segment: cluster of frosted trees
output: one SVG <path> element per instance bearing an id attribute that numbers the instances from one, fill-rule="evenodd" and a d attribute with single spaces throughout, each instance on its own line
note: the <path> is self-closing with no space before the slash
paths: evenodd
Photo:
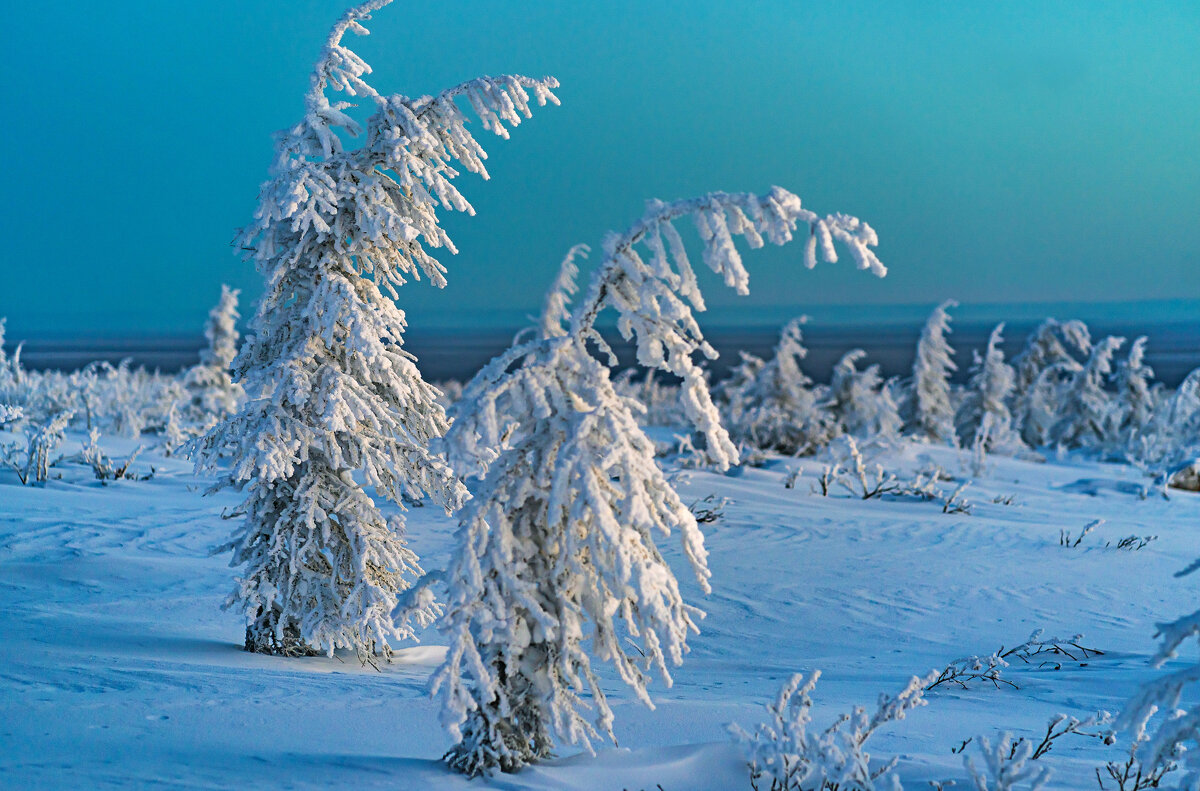
<path id="1" fill-rule="evenodd" d="M 875 365 L 859 370 L 866 353 L 857 349 L 847 352 L 835 366 L 829 385 L 817 385 L 803 371 L 802 320 L 786 324 L 770 361 L 745 354 L 727 382 L 718 386 L 722 409 L 734 438 L 755 447 L 787 454 L 814 453 L 842 434 L 885 440 L 906 436 L 928 442 L 959 445 L 987 453 L 1018 455 L 1042 448 L 1082 449 L 1108 459 L 1129 461 L 1156 475 L 1166 473 L 1200 454 L 1200 370 L 1193 372 L 1173 391 L 1155 381 L 1152 369 L 1145 363 L 1146 337 L 1138 337 L 1120 357 L 1126 339 L 1109 336 L 1094 342 L 1083 322 L 1047 320 L 1031 333 L 1021 351 L 1009 364 L 1001 348 L 1004 323 L 994 328 L 982 353 L 976 350 L 965 384 L 952 384 L 951 377 L 956 368 L 949 339 L 951 301 L 936 307 L 919 335 L 911 377 L 884 381 Z"/>
<path id="2" fill-rule="evenodd" d="M 218 303 L 212 310 L 205 327 L 206 344 L 197 363 L 174 376 L 133 366 L 126 361 L 116 366 L 98 361 L 71 372 L 29 370 L 22 365 L 19 344 L 10 355 L 5 349 L 5 321 L 0 318 L 0 428 L 26 436 L 26 443 L 0 442 L 0 464 L 18 469 L 27 483 L 44 481 L 42 465 L 32 465 L 33 475 L 23 474 L 31 458 L 43 455 L 47 463 L 66 430 L 78 430 L 89 435 L 84 457 L 99 461 L 98 439 L 104 433 L 144 440 L 151 439 L 169 455 L 192 438 L 204 433 L 238 406 L 242 389 L 231 380 L 229 366 L 237 350 L 237 291 L 224 286 Z"/>

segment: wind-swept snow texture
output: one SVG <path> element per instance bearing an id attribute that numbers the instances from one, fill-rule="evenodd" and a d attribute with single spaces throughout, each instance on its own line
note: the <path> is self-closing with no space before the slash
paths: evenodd
<path id="1" fill-rule="evenodd" d="M 965 690 L 945 684 L 926 693 L 928 704 L 871 736 L 872 760 L 900 759 L 895 771 L 907 789 L 950 778 L 969 788 L 961 756 L 950 751 L 969 737 L 1036 736 L 1055 712 L 1084 717 L 1101 708 L 1117 712 L 1152 672 L 1154 624 L 1194 610 L 1194 580 L 1171 577 L 1196 557 L 1200 497 L 1186 492 L 1138 497 L 1147 480 L 1129 467 L 1064 459 L 1042 464 L 992 456 L 986 475 L 967 488 L 971 514 L 943 514 L 940 503 L 908 499 L 853 499 L 841 491 L 824 498 L 810 490 L 827 458 L 771 459 L 765 467 L 726 474 L 692 470 L 680 489 L 686 503 L 710 495 L 732 498 L 721 520 L 703 525 L 714 593 L 702 596 L 675 542 L 661 544 L 688 597 L 708 612 L 670 689 L 651 685 L 656 710 L 647 709 L 613 677 L 604 677 L 620 746 L 592 756 L 568 755 L 485 782 L 455 775 L 438 760 L 449 744 L 427 692 L 427 680 L 445 653 L 436 630 L 425 630 L 422 643 L 397 644 L 393 663 L 364 668 L 352 655 L 290 659 L 245 653 L 243 616 L 219 609 L 236 572 L 208 551 L 229 532 L 220 512 L 237 504 L 236 493 L 199 496 L 212 481 L 195 479 L 185 461 L 145 452 L 135 464 L 140 474 L 157 469 L 151 480 L 100 483 L 79 463 L 55 466 L 45 487 L 22 487 L 10 470 L 0 475 L 0 788 L 356 788 L 644 789 L 733 791 L 749 788 L 749 775 L 724 726 L 731 721 L 753 729 L 792 673 L 822 671 L 812 713 L 819 724 L 903 688 L 909 678 L 959 658 L 1021 643 L 1035 627 L 1056 635 L 1086 634 L 1084 644 L 1106 652 L 1080 663 L 1014 664 L 1002 672 L 1020 688 L 979 683 Z M 1055 772 L 1049 788 L 1095 788 L 1094 767 L 1121 757 L 1122 745 L 1068 736 L 1040 761 Z M 910 444 L 871 457 L 904 480 L 935 463 L 962 480 L 970 466 L 969 451 Z M 409 540 L 427 568 L 446 568 L 454 524 L 438 507 L 408 511 Z M 1077 533 L 1097 517 L 1106 519 L 1074 548 L 1060 547 L 1060 529 Z M 1117 550 L 1114 544 L 1129 534 L 1160 537 L 1139 551 Z M 123 459 L 133 441 L 106 438 L 106 451 Z M 70 454 L 85 438 L 71 431 L 62 450 Z M 789 468 L 804 468 L 793 489 L 783 487 Z M 1185 656 L 1166 669 L 1189 666 Z"/>

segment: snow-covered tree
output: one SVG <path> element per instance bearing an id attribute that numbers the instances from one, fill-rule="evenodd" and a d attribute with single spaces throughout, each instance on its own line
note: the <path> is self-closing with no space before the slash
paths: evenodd
<path id="1" fill-rule="evenodd" d="M 644 372 L 639 368 L 628 368 L 613 379 L 618 393 L 625 397 L 633 398 L 639 402 L 644 411 L 638 422 L 644 426 L 656 426 L 673 427 L 682 425 L 687 422 L 681 408 L 679 387 L 673 384 L 666 383 L 656 376 L 656 369 L 649 369 Z"/>
<path id="2" fill-rule="evenodd" d="M 701 613 L 684 602 L 679 584 L 655 545 L 655 534 L 677 533 L 701 589 L 708 590 L 706 552 L 698 525 L 655 462 L 653 443 L 638 429 L 636 401 L 618 396 L 606 365 L 590 349 L 616 362 L 594 323 L 603 309 L 614 308 L 622 335 L 635 341 L 639 363 L 681 378 L 681 400 L 692 424 L 706 436 L 708 453 L 722 468 L 737 462 L 737 452 L 720 421 L 695 353 L 715 357 L 692 314 L 705 306 L 674 219 L 691 215 L 699 231 L 707 264 L 740 293 L 747 293 L 748 277 L 732 238 L 740 234 L 752 247 L 789 242 L 798 224 L 808 226 L 808 264 L 814 264 L 818 245 L 827 260 L 834 260 L 833 239 L 843 241 L 861 266 L 881 275 L 886 271 L 870 249 L 877 241 L 869 226 L 843 214 L 820 217 L 802 208 L 798 197 L 776 187 L 765 195 L 714 193 L 674 203 L 651 202 L 644 218 L 621 235 L 610 234 L 584 297 L 566 321 L 565 300 L 575 289 L 567 268 L 552 292 L 539 336 L 518 345 L 486 366 L 465 389 L 445 442 L 454 468 L 480 478 L 460 514 L 457 552 L 444 576 L 450 588 L 443 624 L 451 647 L 433 682 L 443 701 L 443 720 L 456 742 L 445 758 L 454 769 L 472 775 L 499 768 L 508 772 L 549 754 L 554 737 L 588 747 L 600 733 L 612 739 L 613 716 L 591 659 L 609 663 L 643 703 L 651 704 L 647 686 L 654 669 L 669 684 L 669 666 L 679 664 Z"/>
<path id="3" fill-rule="evenodd" d="M 1158 399 L 1158 393 L 1152 384 L 1154 377 L 1154 370 L 1144 362 L 1147 336 L 1140 336 L 1133 343 L 1126 358 L 1117 364 L 1117 369 L 1113 378 L 1116 389 L 1114 404 L 1109 416 L 1107 431 L 1112 449 L 1120 453 L 1127 451 L 1140 435 L 1153 416 Z"/>
<path id="4" fill-rule="evenodd" d="M 982 358 L 976 351 L 965 395 L 957 413 L 957 434 L 963 441 L 986 452 L 1011 452 L 1020 447 L 1021 441 L 1013 427 L 1008 401 L 1015 384 L 1015 371 L 1005 360 L 1001 347 L 1004 324 L 1000 323 L 993 330 Z"/>
<path id="5" fill-rule="evenodd" d="M 1055 415 L 1059 407 L 1057 399 L 1059 388 L 1052 385 L 1059 380 L 1069 377 L 1083 367 L 1075 355 L 1081 355 L 1084 360 L 1091 351 L 1091 338 L 1087 327 L 1082 321 L 1074 320 L 1061 322 L 1049 317 L 1029 336 L 1023 350 L 1012 360 L 1017 374 L 1011 401 L 1014 419 L 1026 443 L 1034 447 L 1046 445 L 1053 421 L 1045 418 Z"/>
<path id="6" fill-rule="evenodd" d="M 801 370 L 801 362 L 808 353 L 803 345 L 801 327 L 808 317 L 798 317 L 785 325 L 771 360 L 764 362 L 745 354 L 740 368 L 733 373 L 737 386 L 728 386 L 723 390 L 728 402 L 729 429 L 734 439 L 764 450 L 773 450 L 790 455 L 814 452 L 828 444 L 836 433 L 836 422 L 824 405 L 824 394 L 815 389 L 813 381 Z"/>
<path id="7" fill-rule="evenodd" d="M 22 373 L 20 365 L 20 345 L 10 358 L 4 348 L 6 327 L 6 317 L 0 317 L 0 404 L 7 404 L 15 407 L 21 399 L 18 390 L 21 383 Z"/>
<path id="8" fill-rule="evenodd" d="M 906 424 L 916 435 L 932 441 L 954 443 L 956 439 L 954 425 L 955 410 L 952 402 L 949 374 L 958 368 L 952 358 L 954 352 L 947 340 L 950 318 L 947 311 L 959 304 L 953 300 L 946 300 L 929 315 L 918 342 L 911 381 L 905 400 L 903 415 Z"/>
<path id="9" fill-rule="evenodd" d="M 1025 347 L 1013 360 L 1017 375 L 1015 385 L 1017 397 L 1031 388 L 1043 369 L 1060 362 L 1077 362 L 1076 355 L 1088 356 L 1091 350 L 1091 339 L 1089 330 L 1084 322 L 1077 320 L 1061 322 L 1052 318 L 1046 318 L 1027 339 Z"/>
<path id="10" fill-rule="evenodd" d="M 8 385 L 11 374 L 7 353 L 4 347 L 7 317 L 0 317 L 0 388 Z"/>
<path id="11" fill-rule="evenodd" d="M 1063 393 L 1059 418 L 1051 430 L 1051 442 L 1069 447 L 1099 448 L 1105 441 L 1105 430 L 1112 408 L 1112 397 L 1105 389 L 1105 383 L 1113 369 L 1113 356 L 1126 339 L 1120 337 L 1108 336 L 1095 345 L 1086 364 L 1074 374 L 1070 384 Z"/>
<path id="12" fill-rule="evenodd" d="M 826 405 L 837 422 L 837 432 L 864 438 L 878 437 L 884 439 L 894 438 L 899 435 L 902 424 L 896 403 L 891 391 L 880 375 L 878 363 L 871 365 L 861 371 L 857 370 L 857 363 L 867 355 L 862 349 L 855 349 L 846 353 L 833 368 Z"/>
<path id="13" fill-rule="evenodd" d="M 1200 368 L 1192 371 L 1174 391 L 1160 398 L 1150 419 L 1129 445 L 1127 455 L 1130 460 L 1152 474 L 1163 476 L 1177 466 L 1200 458 Z"/>
<path id="14" fill-rule="evenodd" d="M 188 419 L 204 432 L 235 411 L 242 396 L 242 388 L 231 380 L 230 369 L 237 354 L 239 337 L 236 325 L 239 315 L 237 309 L 239 291 L 223 284 L 219 303 L 210 312 L 204 331 L 208 346 L 201 350 L 199 362 L 184 373 L 183 380 L 190 396 L 186 411 Z"/>
<path id="15" fill-rule="evenodd" d="M 266 282 L 234 369 L 248 400 L 192 447 L 199 469 L 218 470 L 226 453 L 234 459 L 218 484 L 247 489 L 243 522 L 226 547 L 244 571 L 228 603 L 247 615 L 247 650 L 287 654 L 354 648 L 360 657 L 389 652 L 388 640 L 412 635 L 408 620 L 391 618 L 398 594 L 419 570 L 402 537 L 402 517 L 383 518 L 368 490 L 400 504 L 403 495 L 428 495 L 449 510 L 461 503 L 466 491 L 428 444 L 448 427 L 436 390 L 423 381 L 412 357 L 401 346 L 406 317 L 392 301 L 406 280 L 424 275 L 436 286 L 445 285 L 444 270 L 430 249 L 455 250 L 438 217 L 438 207 L 473 212 L 452 182 L 459 166 L 486 178 L 483 149 L 470 133 L 455 97 L 466 96 L 485 128 L 503 137 L 530 112 L 530 92 L 540 104 L 557 101 L 551 92 L 558 82 L 514 76 L 478 78 L 433 96 L 382 95 L 365 81 L 371 67 L 342 43 L 345 33 L 367 34 L 362 22 L 390 0 L 371 0 L 348 11 L 332 29 L 313 71 L 301 121 L 276 136 L 276 155 L 251 224 L 242 230 L 239 241 Z M 375 108 L 363 127 L 347 113 L 349 101 L 330 101 L 327 90 L 362 98 Z M 420 622 L 428 621 L 433 612 L 428 600 L 411 614 Z M 361 145 L 351 149 L 342 141 L 361 138 Z"/>

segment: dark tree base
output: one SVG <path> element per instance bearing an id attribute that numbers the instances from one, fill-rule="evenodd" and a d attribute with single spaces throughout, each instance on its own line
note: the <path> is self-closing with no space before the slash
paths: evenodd
<path id="1" fill-rule="evenodd" d="M 249 626 L 246 630 L 244 650 L 248 652 L 287 657 L 310 657 L 321 656 L 322 652 L 311 647 L 302 640 L 295 629 L 285 629 L 283 639 L 279 640 L 272 628 L 258 629 Z"/>

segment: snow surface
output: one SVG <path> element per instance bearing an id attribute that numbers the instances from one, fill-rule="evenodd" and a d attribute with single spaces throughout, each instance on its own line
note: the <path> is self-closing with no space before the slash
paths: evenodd
<path id="1" fill-rule="evenodd" d="M 134 466 L 152 480 L 99 483 L 85 466 L 64 461 L 44 488 L 21 487 L 12 471 L 0 473 L 0 788 L 315 788 L 350 782 L 355 788 L 640 789 L 749 789 L 748 775 L 724 728 L 731 721 L 750 728 L 765 716 L 764 706 L 793 672 L 821 669 L 815 707 L 817 723 L 903 687 L 908 678 L 962 657 L 1021 643 L 1035 627 L 1065 638 L 1080 632 L 1104 655 L 1057 668 L 1016 663 L 1003 672 L 1019 689 L 975 683 L 967 690 L 942 686 L 926 694 L 930 704 L 875 735 L 867 747 L 877 759 L 900 755 L 898 773 L 907 788 L 927 788 L 927 781 L 967 778 L 955 749 L 967 737 L 1007 731 L 1033 737 L 1056 711 L 1084 717 L 1098 709 L 1117 711 L 1151 672 L 1154 624 L 1195 610 L 1195 579 L 1171 576 L 1200 553 L 1193 535 L 1200 513 L 1200 495 L 1184 492 L 1140 498 L 1147 481 L 1133 468 L 1069 458 L 1040 463 L 997 458 L 965 492 L 972 514 L 945 514 L 937 501 L 852 499 L 844 490 L 824 498 L 812 491 L 823 461 L 773 458 L 765 467 L 726 474 L 688 470 L 681 491 L 687 503 L 711 494 L 732 499 L 721 521 L 704 525 L 715 592 L 702 597 L 673 541 L 660 542 L 689 600 L 709 612 L 671 689 L 654 688 L 655 711 L 642 707 L 620 683 L 607 676 L 620 747 L 560 758 L 512 775 L 469 781 L 447 771 L 438 759 L 449 744 L 426 692 L 427 678 L 445 653 L 436 630 L 425 631 L 422 644 L 399 646 L 393 664 L 364 669 L 352 656 L 286 659 L 244 653 L 240 617 L 219 607 L 234 583 L 226 558 L 208 555 L 234 525 L 220 516 L 239 501 L 236 491 L 201 497 L 209 482 L 194 478 L 186 461 L 145 452 Z M 1062 738 L 1042 761 L 1055 772 L 1051 788 L 1096 788 L 1093 768 L 1122 755 L 1122 748 L 1075 736 Z M 960 480 L 972 477 L 968 452 L 911 443 L 870 457 L 905 479 L 935 463 Z M 454 524 L 438 507 L 408 512 L 410 540 L 426 569 L 445 568 Z M 1097 517 L 1108 520 L 1072 549 L 1059 546 L 1060 529 L 1076 533 Z M 1130 534 L 1159 536 L 1138 552 L 1104 546 Z M 104 449 L 119 460 L 134 443 L 105 436 Z M 789 468 L 804 468 L 794 489 L 783 487 Z M 83 439 L 74 432 L 63 449 L 69 454 Z"/>

